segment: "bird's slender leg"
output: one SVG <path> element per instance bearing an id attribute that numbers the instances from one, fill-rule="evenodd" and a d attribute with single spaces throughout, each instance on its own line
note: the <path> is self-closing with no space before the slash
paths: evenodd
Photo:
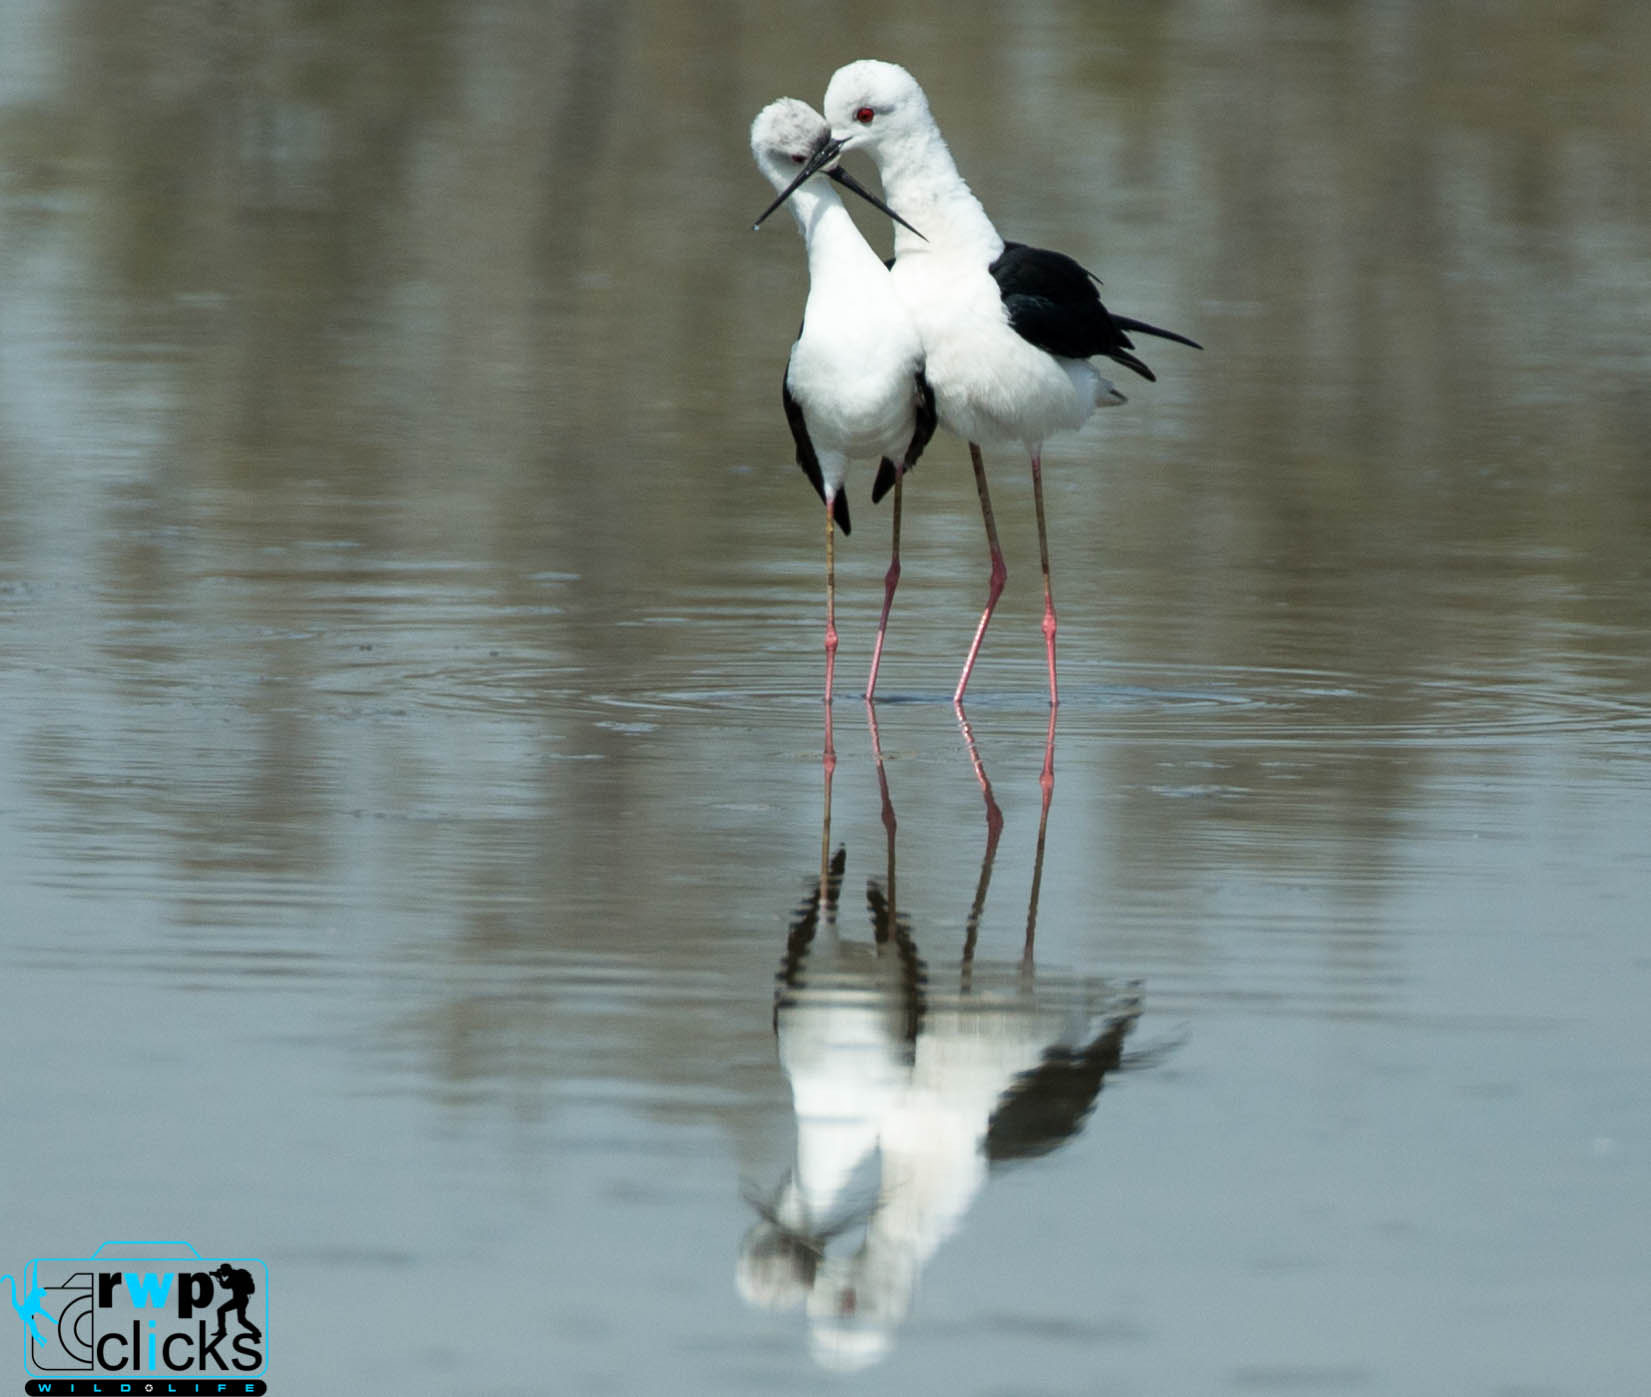
<path id="1" fill-rule="evenodd" d="M 885 577 L 885 598 L 879 623 L 865 696 L 868 701 L 873 699 L 887 625 L 893 598 L 901 573 L 899 552 L 904 464 L 896 474 L 893 490 L 891 561 Z"/>
<path id="2" fill-rule="evenodd" d="M 980 448 L 971 441 L 969 449 L 991 556 L 991 570 L 987 602 L 972 642 L 954 697 L 954 705 L 960 705 L 980 648 L 982 640 L 1006 579 L 1006 569 L 999 544 Z"/>
<path id="3" fill-rule="evenodd" d="M 1032 453 L 1031 463 L 1045 605 L 1042 628 L 1045 639 L 1050 691 L 1050 702 L 1052 707 L 1058 704 L 1055 649 L 1056 619 L 1053 605 L 1042 482 L 1041 449 Z"/>
<path id="4" fill-rule="evenodd" d="M 825 791 L 825 810 L 822 833 L 821 862 L 822 897 L 825 890 L 829 863 L 831 783 L 836 764 L 833 736 L 831 701 L 834 658 L 837 645 L 837 635 L 834 622 L 834 530 L 830 498 L 826 501 L 827 613 L 825 645 L 827 657 L 824 708 L 824 744 L 822 757 Z"/>
<path id="5" fill-rule="evenodd" d="M 838 647 L 838 636 L 835 624 L 834 533 L 834 523 L 832 511 L 832 499 L 828 494 L 825 517 L 826 559 L 826 626 L 825 635 L 826 671 L 824 701 L 828 710 L 832 700 L 835 655 Z M 827 750 L 830 751 L 829 724 L 828 720 Z"/>

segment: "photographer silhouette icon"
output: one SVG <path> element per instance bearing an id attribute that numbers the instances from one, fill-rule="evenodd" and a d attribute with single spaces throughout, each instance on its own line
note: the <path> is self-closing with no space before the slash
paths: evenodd
<path id="1" fill-rule="evenodd" d="M 225 1262 L 211 1273 L 231 1297 L 217 1308 L 218 1325 L 215 1334 L 222 1337 L 226 1332 L 226 1312 L 233 1312 L 243 1328 L 250 1332 L 254 1340 L 262 1339 L 262 1331 L 247 1317 L 246 1306 L 257 1288 L 250 1271 Z"/>

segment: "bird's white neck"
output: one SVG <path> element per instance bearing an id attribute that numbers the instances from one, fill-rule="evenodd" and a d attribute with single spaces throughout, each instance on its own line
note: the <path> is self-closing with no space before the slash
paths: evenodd
<path id="1" fill-rule="evenodd" d="M 938 128 L 934 126 L 881 150 L 879 163 L 884 195 L 891 206 L 925 236 L 921 237 L 895 224 L 895 250 L 897 258 L 928 251 L 968 254 L 990 264 L 1003 250 L 1003 241 L 962 177 Z"/>
<path id="2" fill-rule="evenodd" d="M 883 266 L 867 244 L 835 189 L 822 178 L 807 181 L 788 201 L 805 238 L 811 279 L 821 276 L 827 268 L 841 269 L 846 259 L 851 266 L 861 261 L 872 264 L 879 273 Z"/>

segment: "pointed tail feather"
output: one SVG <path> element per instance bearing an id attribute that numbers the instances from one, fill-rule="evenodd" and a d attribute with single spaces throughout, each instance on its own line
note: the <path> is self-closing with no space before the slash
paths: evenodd
<path id="1" fill-rule="evenodd" d="M 1097 407 L 1103 407 L 1120 405 L 1128 401 L 1127 397 L 1109 380 L 1102 378 L 1098 380 L 1094 396 Z"/>

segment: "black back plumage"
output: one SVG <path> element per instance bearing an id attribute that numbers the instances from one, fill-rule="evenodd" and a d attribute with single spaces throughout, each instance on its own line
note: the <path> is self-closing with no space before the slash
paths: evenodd
<path id="1" fill-rule="evenodd" d="M 1095 289 L 1100 280 L 1068 255 L 1007 241 L 1001 254 L 987 269 L 997 282 L 1012 328 L 1025 340 L 1053 355 L 1080 360 L 1103 354 L 1153 382 L 1156 375 L 1134 354 L 1129 332 L 1151 335 L 1198 348 L 1202 347 L 1189 338 L 1143 322 L 1110 314 Z"/>

